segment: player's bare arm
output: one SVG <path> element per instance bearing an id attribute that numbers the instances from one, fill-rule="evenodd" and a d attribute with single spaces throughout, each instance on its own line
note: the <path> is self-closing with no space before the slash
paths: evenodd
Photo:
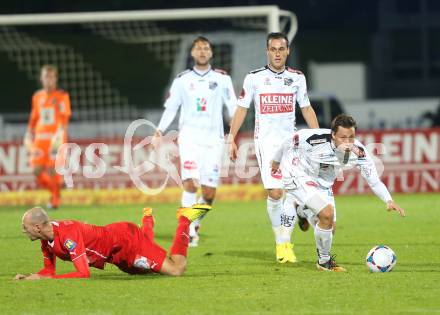
<path id="1" fill-rule="evenodd" d="M 307 106 L 300 109 L 304 118 L 309 128 L 316 129 L 314 128 L 319 128 L 319 124 L 317 119 L 316 114 L 312 106 Z"/>
<path id="2" fill-rule="evenodd" d="M 230 134 L 229 134 L 227 139 L 227 143 L 229 146 L 229 154 L 231 161 L 235 161 L 237 157 L 237 146 L 235 142 L 235 138 L 238 132 L 244 121 L 247 114 L 247 108 L 239 106 L 237 106 L 235 113 L 232 119 L 231 124 Z"/>
<path id="3" fill-rule="evenodd" d="M 386 204 L 386 207 L 388 211 L 395 211 L 399 213 L 402 217 L 406 217 L 404 209 L 402 208 L 392 200 L 388 200 Z"/>

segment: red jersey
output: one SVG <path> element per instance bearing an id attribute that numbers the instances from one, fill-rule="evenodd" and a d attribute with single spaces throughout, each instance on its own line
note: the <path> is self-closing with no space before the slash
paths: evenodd
<path id="1" fill-rule="evenodd" d="M 101 269 L 108 263 L 116 265 L 123 271 L 134 274 L 152 271 L 159 272 L 167 253 L 146 236 L 136 224 L 128 222 L 115 223 L 104 226 L 98 226 L 70 220 L 52 221 L 53 231 L 53 241 L 41 240 L 41 247 L 44 258 L 44 268 L 37 273 L 41 275 L 51 276 L 55 278 L 85 278 L 90 276 L 89 266 Z M 61 275 L 55 275 L 55 263 L 56 257 L 66 261 L 72 261 L 77 271 Z"/>

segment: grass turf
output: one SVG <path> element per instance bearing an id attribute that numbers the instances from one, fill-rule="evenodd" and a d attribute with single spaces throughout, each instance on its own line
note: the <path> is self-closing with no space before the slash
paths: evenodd
<path id="1" fill-rule="evenodd" d="M 42 261 L 38 243 L 29 241 L 20 231 L 22 208 L 0 208 L 1 233 L 0 238 L 1 269 L 0 276 L 0 314 L 294 314 L 440 314 L 440 250 L 438 214 L 440 207 L 440 198 L 434 194 L 419 195 L 398 195 L 395 200 L 407 210 L 407 218 L 401 218 L 395 213 L 387 213 L 379 200 L 372 196 L 337 197 L 338 223 L 333 249 L 339 264 L 347 268 L 348 273 L 327 273 L 315 271 L 316 257 L 313 232 L 302 233 L 297 227 L 294 233 L 295 251 L 300 263 L 280 266 L 275 260 L 273 238 L 263 201 L 247 202 L 218 202 L 203 222 L 200 246 L 189 250 L 189 263 L 187 272 L 183 277 L 175 278 L 157 275 L 147 276 L 130 276 L 119 271 L 116 267 L 108 265 L 105 271 L 93 269 L 91 279 L 24 281 L 11 280 L 16 273 L 31 273 L 40 269 Z M 140 222 L 142 205 L 132 206 L 82 207 L 65 207 L 49 214 L 56 219 L 70 218 L 101 225 L 118 221 Z M 396 267 L 391 273 L 372 274 L 367 271 L 364 262 L 366 253 L 376 244 L 388 244 L 396 253 L 398 258 Z M 175 216 L 176 204 L 155 204 L 156 242 L 169 249 L 176 225 Z M 58 260 L 58 273 L 72 271 L 72 264 Z"/>

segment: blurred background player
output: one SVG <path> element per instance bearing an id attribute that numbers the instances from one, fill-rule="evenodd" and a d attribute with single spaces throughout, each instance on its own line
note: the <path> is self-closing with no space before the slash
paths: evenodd
<path id="1" fill-rule="evenodd" d="M 39 207 L 32 208 L 23 215 L 22 222 L 23 233 L 27 235 L 31 241 L 40 240 L 44 259 L 44 268 L 35 274 L 27 275 L 19 274 L 15 275 L 15 280 L 36 280 L 46 278 L 90 278 L 90 266 L 103 270 L 106 263 L 114 264 L 123 271 L 130 274 L 143 274 L 154 272 L 174 276 L 179 276 L 183 274 L 186 268 L 187 260 L 187 252 L 189 241 L 189 224 L 210 210 L 210 205 L 196 205 L 191 208 L 179 208 L 178 213 L 178 224 L 169 257 L 167 257 L 166 251 L 154 242 L 154 220 L 151 208 L 144 208 L 141 228 L 130 222 L 120 222 L 102 226 L 97 226 L 76 221 L 67 220 L 51 221 L 45 211 Z M 56 274 L 56 257 L 66 261 L 72 261 L 76 271 L 64 274 Z"/>
<path id="2" fill-rule="evenodd" d="M 179 74 L 173 82 L 167 99 L 164 105 L 165 109 L 155 134 L 155 142 L 159 139 L 172 122 L 179 108 L 181 109 L 179 123 L 179 135 L 178 140 L 183 190 L 181 201 L 182 207 L 189 207 L 197 203 L 212 205 L 214 200 L 219 180 L 222 156 L 224 148 L 223 105 L 227 108 L 230 118 L 234 113 L 236 106 L 236 98 L 231 79 L 225 71 L 212 68 L 210 62 L 213 55 L 211 43 L 207 38 L 200 36 L 192 41 L 191 54 L 194 61 L 194 67 Z M 200 219 L 190 225 L 190 246 L 197 246 L 199 239 L 198 231 Z M 197 201 L 197 192 L 199 184 L 201 188 L 201 197 Z"/>
<path id="3" fill-rule="evenodd" d="M 270 33 L 267 37 L 267 50 L 268 64 L 261 68 L 250 72 L 245 78 L 235 114 L 232 120 L 230 134 L 227 141 L 230 146 L 230 156 L 233 161 L 237 158 L 237 146 L 235 142 L 235 138 L 245 118 L 252 101 L 255 107 L 255 130 L 254 137 L 256 154 L 264 187 L 267 191 L 267 209 L 275 236 L 276 248 L 276 258 L 278 262 L 283 263 L 290 262 L 295 263 L 296 259 L 288 230 L 293 223 L 294 217 L 283 214 L 283 185 L 281 179 L 281 173 L 271 173 L 270 163 L 274 154 L 284 139 L 295 131 L 295 106 L 298 102 L 304 118 L 310 128 L 319 128 L 316 115 L 309 101 L 305 77 L 301 72 L 286 66 L 286 60 L 290 52 L 288 38 L 283 33 Z"/>
<path id="4" fill-rule="evenodd" d="M 23 142 L 30 153 L 30 164 L 36 177 L 37 184 L 41 187 L 49 190 L 51 194 L 51 198 L 48 207 L 54 209 L 58 207 L 60 202 L 60 190 L 63 184 L 63 180 L 61 176 L 56 173 L 55 168 L 56 155 L 61 144 L 65 143 L 67 139 L 67 129 L 71 113 L 71 109 L 69 95 L 67 92 L 57 88 L 58 71 L 55 65 L 45 65 L 41 68 L 40 79 L 43 88 L 33 94 L 32 101 L 32 108 L 27 131 Z"/>
<path id="5" fill-rule="evenodd" d="M 317 269 L 327 271 L 347 271 L 343 268 L 338 266 L 334 258 L 330 253 L 333 240 L 333 232 L 336 214 L 336 209 L 332 189 L 334 183 L 344 168 L 356 167 L 360 169 L 361 174 L 372 190 L 386 205 L 386 209 L 396 211 L 402 216 L 406 215 L 404 210 L 394 202 L 388 190 L 379 177 L 374 162 L 364 145 L 355 139 L 356 123 L 352 117 L 341 113 L 331 122 L 331 129 L 303 129 L 287 138 L 274 156 L 272 164 L 272 173 L 278 173 L 281 166 L 286 193 L 286 201 L 283 210 L 292 217 L 297 212 L 299 220 L 305 220 L 314 227 L 314 232 L 318 257 Z M 304 230 L 308 227 L 300 222 L 300 228 Z M 290 234 L 293 230 L 294 224 L 290 229 Z"/>

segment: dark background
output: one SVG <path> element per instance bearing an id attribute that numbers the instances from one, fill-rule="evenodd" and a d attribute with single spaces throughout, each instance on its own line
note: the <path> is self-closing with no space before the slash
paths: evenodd
<path id="1" fill-rule="evenodd" d="M 296 56 L 297 67 L 307 73 L 307 64 L 312 60 L 318 62 L 363 62 L 367 68 L 367 98 L 428 97 L 437 97 L 440 93 L 440 1 L 434 0 L 371 0 L 367 1 L 333 0 L 264 1 L 260 0 L 248 1 L 173 1 L 109 0 L 105 1 L 87 0 L 59 0 L 55 1 L 13 1 L 0 3 L 0 14 L 69 12 L 119 10 L 136 10 L 201 7 L 261 5 L 276 4 L 282 9 L 292 11 L 298 16 L 299 30 L 293 44 L 293 52 Z M 161 65 L 159 72 L 165 74 L 151 85 L 153 93 L 147 106 L 161 106 L 164 91 L 162 87 L 167 85 L 167 65 Z M 132 71 L 138 83 L 149 79 L 142 74 Z M 135 52 L 133 56 L 126 56 L 125 60 L 132 61 L 139 57 Z M 0 65 L 3 70 L 13 67 L 9 64 Z M 36 82 L 28 83 L 30 89 L 36 86 Z M 95 56 L 98 66 L 100 56 Z M 90 59 L 95 58 L 90 51 Z M 135 99 L 136 95 L 128 96 Z M 114 74 L 108 73 L 108 78 Z M 139 103 L 134 99 L 132 103 Z"/>

